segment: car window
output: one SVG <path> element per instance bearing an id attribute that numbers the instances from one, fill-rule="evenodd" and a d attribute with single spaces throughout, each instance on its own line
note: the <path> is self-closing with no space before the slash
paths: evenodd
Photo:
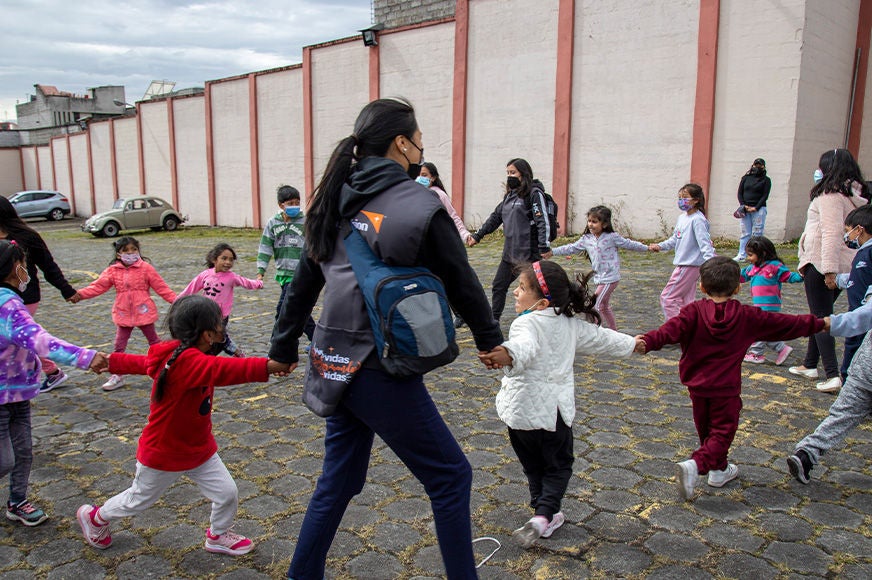
<path id="1" fill-rule="evenodd" d="M 120 209 L 124 207 L 125 201 L 126 200 L 120 199 L 116 200 L 113 204 L 112 209 Z"/>
<path id="2" fill-rule="evenodd" d="M 39 192 L 35 194 L 34 195 L 34 199 L 37 200 L 45 200 L 50 198 L 53 197 L 53 194 L 46 192 Z"/>
<path id="3" fill-rule="evenodd" d="M 147 200 L 150 207 L 153 208 L 160 208 L 164 206 L 159 202 L 160 201 L 153 199 L 149 199 L 151 200 Z"/>
<path id="4" fill-rule="evenodd" d="M 132 206 L 134 210 L 140 210 L 145 209 L 147 208 L 147 204 L 145 200 L 144 200 L 139 199 L 132 202 Z"/>
<path id="5" fill-rule="evenodd" d="M 32 201 L 33 199 L 33 194 L 29 193 L 25 193 L 18 197 L 15 201 L 20 202 L 25 202 Z"/>

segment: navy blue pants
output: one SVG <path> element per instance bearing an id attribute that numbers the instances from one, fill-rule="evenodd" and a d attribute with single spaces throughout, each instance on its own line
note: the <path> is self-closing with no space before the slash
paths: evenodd
<path id="1" fill-rule="evenodd" d="M 318 480 L 304 518 L 288 575 L 295 580 L 321 580 L 324 576 L 326 556 L 350 500 L 361 491 L 365 483 L 374 435 L 378 434 L 423 485 L 431 501 L 436 531 L 448 579 L 477 579 L 471 540 L 470 497 L 472 474 L 470 464 L 439 413 L 420 376 L 408 379 L 396 379 L 379 370 L 363 369 L 354 378 L 335 413 L 326 419 L 325 452 L 322 474 Z"/>
<path id="2" fill-rule="evenodd" d="M 9 503 L 19 503 L 27 499 L 27 490 L 33 457 L 31 433 L 31 405 L 30 400 L 0 405 L 0 479 L 9 474 Z"/>

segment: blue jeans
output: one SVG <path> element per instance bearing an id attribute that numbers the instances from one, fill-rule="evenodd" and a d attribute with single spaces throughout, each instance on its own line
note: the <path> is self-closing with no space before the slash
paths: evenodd
<path id="1" fill-rule="evenodd" d="M 439 413 L 420 376 L 407 379 L 396 379 L 379 370 L 361 369 L 352 381 L 335 413 L 326 419 L 325 452 L 322 473 L 318 480 L 304 518 L 287 576 L 296 580 L 323 579 L 326 556 L 350 500 L 361 491 L 365 483 L 374 435 L 378 434 L 423 485 L 430 499 L 442 558 L 448 579 L 477 579 L 471 540 L 470 495 L 472 476 L 470 464 Z"/>
<path id="2" fill-rule="evenodd" d="M 767 212 L 766 205 L 753 212 L 748 212 L 740 221 L 741 232 L 738 252 L 737 256 L 743 260 L 746 256 L 746 245 L 751 237 L 759 237 L 764 235 L 764 231 Z"/>
<path id="3" fill-rule="evenodd" d="M 31 433 L 31 407 L 30 400 L 0 405 L 0 478 L 10 475 L 10 488 L 9 503 L 19 503 L 27 499 L 27 490 L 33 457 Z"/>

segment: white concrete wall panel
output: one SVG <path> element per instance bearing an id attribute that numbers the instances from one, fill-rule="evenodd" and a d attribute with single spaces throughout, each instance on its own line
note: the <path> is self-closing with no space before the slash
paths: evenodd
<path id="1" fill-rule="evenodd" d="M 37 189 L 37 182 L 38 178 L 36 165 L 37 161 L 36 153 L 36 149 L 32 147 L 22 147 L 20 150 L 24 167 L 24 183 L 21 190 L 32 189 Z"/>
<path id="2" fill-rule="evenodd" d="M 469 28 L 466 174 L 465 193 L 465 221 L 474 226 L 482 223 L 503 197 L 506 163 L 514 157 L 524 158 L 531 164 L 535 177 L 542 180 L 549 192 L 552 186 L 557 37 L 558 0 L 516 0 L 508 10 L 504 1 L 479 0 L 469 3 Z"/>
<path id="3" fill-rule="evenodd" d="M 312 107 L 314 184 L 317 185 L 333 151 L 340 140 L 350 135 L 359 112 L 369 101 L 368 66 L 369 51 L 359 40 L 354 42 L 346 42 L 312 50 Z"/>
<path id="4" fill-rule="evenodd" d="M 177 171 L 179 194 L 179 212 L 189 217 L 188 225 L 209 225 L 208 181 L 206 155 L 205 124 L 205 98 L 201 96 L 195 97 L 181 98 L 174 100 L 174 124 L 176 143 Z"/>
<path id="5" fill-rule="evenodd" d="M 135 117 L 130 117 L 114 121 L 116 158 L 119 197 L 123 198 L 140 195 L 138 141 L 137 126 Z"/>
<path id="6" fill-rule="evenodd" d="M 297 68 L 276 73 L 257 75 L 258 148 L 261 212 L 261 225 L 277 213 L 276 190 L 279 185 L 288 184 L 300 189 L 304 205 L 310 192 L 304 192 L 305 175 L 303 136 L 302 69 Z"/>
<path id="7" fill-rule="evenodd" d="M 778 242 L 797 236 L 803 225 L 787 228 L 788 190 L 794 152 L 797 115 L 798 80 L 800 76 L 801 54 L 805 52 L 802 33 L 804 0 L 785 0 L 777 3 L 738 0 L 721 3 L 711 177 L 708 194 L 708 213 L 712 235 L 738 238 L 740 231 L 738 221 L 731 215 L 738 205 L 737 192 L 739 181 L 757 157 L 765 158 L 772 188 L 767 205 L 766 236 Z M 804 223 L 804 207 L 800 212 Z"/>
<path id="8" fill-rule="evenodd" d="M 218 223 L 225 226 L 240 227 L 251 227 L 253 223 L 252 215 L 249 110 L 249 97 L 248 78 L 212 84 L 212 99 L 213 158 L 214 162 L 216 200 L 216 214 Z"/>
<path id="9" fill-rule="evenodd" d="M 381 74 L 380 89 L 383 96 L 403 95 L 414 105 L 425 149 L 425 160 L 433 162 L 437 166 L 441 179 L 451 195 L 452 165 L 452 121 L 454 54 L 454 22 L 414 29 L 392 34 L 384 34 L 379 37 Z M 416 46 L 426 50 L 426 59 L 422 60 L 419 54 L 408 50 L 408 46 Z"/>
<path id="10" fill-rule="evenodd" d="M 834 0 L 826 3 L 810 1 L 803 2 L 798 10 L 804 8 L 797 32 L 800 49 L 796 49 L 801 59 L 801 69 L 794 82 L 798 83 L 796 114 L 790 121 L 795 130 L 788 188 L 789 200 L 786 216 L 784 238 L 797 238 L 804 228 L 809 200 L 808 194 L 813 184 L 812 175 L 824 150 L 844 146 L 853 75 L 859 4 L 859 0 Z M 767 237 L 771 230 L 767 220 Z M 773 192 L 777 182 L 773 178 Z"/>
<path id="11" fill-rule="evenodd" d="M 113 201 L 112 153 L 110 145 L 110 122 L 101 122 L 99 123 L 92 123 L 89 127 L 94 178 L 95 197 L 96 205 L 95 213 L 105 211 L 112 207 Z"/>
<path id="12" fill-rule="evenodd" d="M 77 215 L 86 217 L 92 215 L 94 209 L 91 207 L 90 184 L 90 175 L 88 167 L 87 134 L 81 133 L 82 134 L 71 135 L 69 142 L 69 151 L 70 157 L 73 167 L 73 182 L 75 194 L 75 211 Z"/>
<path id="13" fill-rule="evenodd" d="M 150 103 L 146 102 L 140 105 L 140 110 L 143 139 L 143 151 L 145 170 L 145 190 L 147 194 L 157 196 L 171 202 L 172 181 L 171 176 L 169 136 L 167 101 L 158 101 Z"/>
<path id="14" fill-rule="evenodd" d="M 567 231 L 579 234 L 586 227 L 586 213 L 592 206 L 603 204 L 611 208 L 616 229 L 626 236 L 656 238 L 671 230 L 678 213 L 675 201 L 677 191 L 688 179 L 691 156 L 697 61 L 698 2 L 690 0 L 663 2 L 652 0 L 628 1 L 607 3 L 588 0 L 576 5 L 569 195 L 568 215 L 571 219 Z"/>
<path id="15" fill-rule="evenodd" d="M 21 161 L 21 155 L 18 148 L 0 149 L 0 194 L 7 196 L 11 194 L 24 189 L 22 182 Z"/>
<path id="16" fill-rule="evenodd" d="M 41 189 L 51 189 L 54 187 L 52 162 L 50 149 L 48 145 L 44 146 L 40 146 L 36 148 L 39 159 L 39 176 Z"/>
<path id="17" fill-rule="evenodd" d="M 60 138 L 50 140 L 50 147 L 52 147 L 54 154 L 54 168 L 56 175 L 56 190 L 67 196 L 71 195 L 71 189 L 69 175 L 69 167 L 70 159 L 66 139 Z"/>

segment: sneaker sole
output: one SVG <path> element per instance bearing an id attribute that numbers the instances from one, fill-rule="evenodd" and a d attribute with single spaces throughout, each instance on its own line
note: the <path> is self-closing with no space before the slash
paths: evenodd
<path id="1" fill-rule="evenodd" d="M 682 464 L 678 464 L 676 467 L 676 480 L 679 493 L 683 499 L 690 500 L 693 496 L 693 489 L 688 490 L 685 482 L 689 475 Z"/>
<path id="2" fill-rule="evenodd" d="M 819 379 L 819 374 L 816 370 L 812 373 L 810 370 L 805 372 L 795 371 L 788 369 L 791 374 L 802 377 L 810 379 Z"/>
<path id="3" fill-rule="evenodd" d="M 215 553 L 231 555 L 235 556 L 242 555 L 249 553 L 254 547 L 253 543 L 244 548 L 234 550 L 234 549 L 223 546 L 209 544 L 207 540 L 204 544 L 205 550 L 211 553 Z"/>
<path id="4" fill-rule="evenodd" d="M 95 542 L 91 539 L 87 532 L 88 524 L 88 519 L 90 519 L 89 506 L 82 506 L 77 511 L 77 519 L 84 537 L 89 544 L 95 548 L 100 549 L 108 549 L 111 545 L 111 538 L 108 544 L 103 545 Z"/>
<path id="5" fill-rule="evenodd" d="M 832 393 L 837 392 L 841 389 L 841 385 L 839 386 L 822 388 L 818 386 L 815 387 L 818 392 L 827 393 Z"/>
<path id="6" fill-rule="evenodd" d="M 796 480 L 803 484 L 808 484 L 810 480 L 809 478 L 805 476 L 801 460 L 796 455 L 792 455 L 787 458 L 787 462 L 790 473 Z"/>
<path id="7" fill-rule="evenodd" d="M 713 481 L 710 479 L 708 479 L 707 484 L 708 486 L 716 488 L 721 488 L 728 483 L 734 480 L 738 477 L 738 471 L 730 477 L 722 481 Z"/>
<path id="8" fill-rule="evenodd" d="M 123 382 L 110 387 L 105 386 L 101 387 L 103 391 L 107 392 L 111 392 L 120 388 L 125 385 L 124 384 Z"/>
<path id="9" fill-rule="evenodd" d="M 37 520 L 28 520 L 11 512 L 7 511 L 6 514 L 7 519 L 13 521 L 19 521 L 24 525 L 30 527 L 36 526 L 44 522 L 49 519 L 48 515 L 44 514 L 43 517 Z"/>
<path id="10" fill-rule="evenodd" d="M 516 542 L 524 549 L 531 547 L 539 536 L 531 523 L 527 522 L 524 526 L 514 531 L 512 535 Z"/>

